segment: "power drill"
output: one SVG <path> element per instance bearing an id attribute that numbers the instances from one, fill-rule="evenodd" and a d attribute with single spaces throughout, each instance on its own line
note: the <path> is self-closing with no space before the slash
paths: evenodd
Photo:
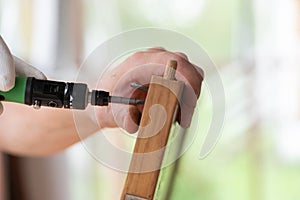
<path id="1" fill-rule="evenodd" d="M 94 106 L 106 106 L 110 103 L 133 104 L 144 104 L 144 100 L 115 96 L 110 96 L 108 92 L 100 90 L 93 90 L 90 92 L 87 84 L 82 83 L 66 82 L 61 82 L 49 80 L 42 80 L 31 77 L 16 77 L 15 83 L 15 87 L 11 90 L 7 92 L 0 92 L 0 101 L 5 101 L 19 103 L 29 105 L 33 105 L 34 108 L 39 108 L 43 106 L 58 108 L 73 109 L 77 109 L 84 110 L 89 103 Z"/>

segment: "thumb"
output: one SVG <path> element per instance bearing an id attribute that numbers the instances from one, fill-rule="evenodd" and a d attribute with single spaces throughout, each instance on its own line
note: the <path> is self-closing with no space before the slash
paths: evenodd
<path id="1" fill-rule="evenodd" d="M 123 122 L 124 128 L 125 130 L 130 133 L 135 133 L 138 129 L 141 117 L 141 113 L 140 112 L 136 106 L 131 105 L 130 107 L 129 105 L 129 112 L 127 116 L 126 115 Z"/>
<path id="2" fill-rule="evenodd" d="M 3 91 L 7 91 L 13 88 L 14 86 L 15 78 L 15 74 L 14 61 L 12 56 L 7 46 L 1 36 L 0 37 L 0 90 Z"/>
<path id="3" fill-rule="evenodd" d="M 138 130 L 141 114 L 137 108 L 136 106 L 130 105 L 125 106 L 123 105 L 115 105 L 112 113 L 114 117 L 115 123 L 120 127 L 127 131 L 129 133 L 134 133 Z"/>
<path id="4" fill-rule="evenodd" d="M 16 74 L 19 76 L 30 77 L 34 77 L 38 79 L 47 79 L 45 75 L 40 71 L 29 64 L 25 62 L 21 59 L 15 56 L 13 56 L 15 66 Z"/>

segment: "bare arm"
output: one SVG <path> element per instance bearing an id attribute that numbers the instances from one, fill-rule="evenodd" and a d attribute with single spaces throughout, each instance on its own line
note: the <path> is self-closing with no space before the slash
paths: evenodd
<path id="1" fill-rule="evenodd" d="M 63 149 L 81 140 L 77 134 L 73 118 L 72 112 L 68 110 L 56 109 L 43 108 L 39 110 L 36 110 L 29 106 L 10 103 L 5 103 L 4 105 L 5 109 L 3 113 L 0 117 L 0 149 L 10 153 L 22 155 L 45 155 L 54 153 Z M 90 130 L 91 134 L 97 130 Z"/>
<path id="2" fill-rule="evenodd" d="M 0 117 L 0 150 L 15 154 L 22 155 L 39 156 L 51 154 L 60 151 L 82 139 L 78 135 L 71 110 L 44 108 L 35 111 L 32 107 L 10 103 L 4 103 L 4 113 Z M 188 127 L 191 120 L 192 114 L 201 90 L 201 85 L 203 78 L 202 70 L 190 63 L 186 57 L 180 54 L 169 52 L 160 48 L 152 48 L 147 51 L 136 53 L 123 62 L 119 67 L 112 71 L 108 72 L 105 79 L 101 80 L 99 87 L 116 95 L 121 96 L 140 98 L 146 97 L 146 91 L 136 90 L 129 87 L 131 81 L 147 85 L 150 81 L 150 77 L 154 74 L 159 75 L 163 74 L 164 68 L 157 67 L 154 63 L 165 65 L 169 59 L 174 59 L 178 61 L 178 72 L 179 76 L 177 78 L 185 83 L 185 87 L 182 104 L 180 105 L 181 109 L 181 113 L 177 120 L 185 127 Z M 123 128 L 129 132 L 134 133 L 138 128 L 137 124 L 143 108 L 143 106 L 131 106 L 117 105 L 113 106 L 109 105 L 108 107 L 100 107 L 96 109 L 96 113 L 99 124 L 99 128 L 88 123 L 92 123 L 88 116 L 81 119 L 84 124 L 84 133 L 79 135 L 86 137 L 94 133 L 102 127 L 119 127 Z"/>

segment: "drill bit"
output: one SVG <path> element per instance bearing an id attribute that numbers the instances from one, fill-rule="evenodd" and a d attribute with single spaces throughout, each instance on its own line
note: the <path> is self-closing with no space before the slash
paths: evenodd
<path id="1" fill-rule="evenodd" d="M 134 88 L 145 91 L 148 91 L 149 87 L 148 87 L 144 85 L 139 84 L 139 83 L 134 82 L 129 85 L 133 88 Z"/>
<path id="2" fill-rule="evenodd" d="M 140 104 L 144 104 L 144 100 L 137 99 L 133 98 L 122 97 L 116 96 L 111 96 L 110 97 L 109 92 L 98 90 L 93 90 L 93 91 L 89 93 L 89 97 L 88 100 L 91 104 L 92 105 L 103 106 L 107 106 L 109 102 L 110 103 L 128 104 L 131 105 Z"/>
<path id="3" fill-rule="evenodd" d="M 145 101 L 143 100 L 133 98 L 129 98 L 116 96 L 109 96 L 108 101 L 111 103 L 127 104 L 131 105 L 140 104 L 144 104 Z"/>

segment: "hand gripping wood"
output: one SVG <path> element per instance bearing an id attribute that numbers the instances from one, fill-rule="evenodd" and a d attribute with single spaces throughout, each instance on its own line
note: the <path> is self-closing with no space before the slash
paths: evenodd
<path id="1" fill-rule="evenodd" d="M 157 76 L 152 76 L 142 115 L 138 137 L 135 144 L 134 151 L 123 191 L 121 196 L 121 200 L 151 200 L 153 199 L 160 171 L 161 164 L 164 156 L 164 153 L 171 127 L 175 120 L 179 103 L 184 84 L 185 83 L 175 80 L 175 75 L 177 66 L 177 62 L 173 60 L 168 62 L 163 77 Z"/>

